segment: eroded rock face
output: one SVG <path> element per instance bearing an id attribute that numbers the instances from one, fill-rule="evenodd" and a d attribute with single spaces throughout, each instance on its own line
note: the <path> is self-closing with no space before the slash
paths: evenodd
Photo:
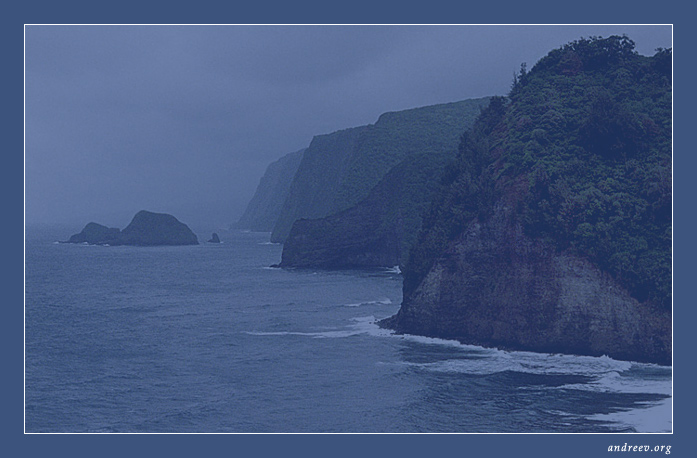
<path id="1" fill-rule="evenodd" d="M 634 299 L 608 275 L 583 258 L 566 252 L 558 253 L 546 242 L 526 236 L 508 208 L 500 206 L 486 223 L 472 222 L 461 236 L 452 242 L 414 292 L 405 297 L 399 313 L 382 324 L 400 332 L 456 339 L 465 343 L 521 350 L 601 356 L 606 355 L 618 359 L 671 364 L 671 317 L 669 312 L 658 310 Z"/>
<path id="2" fill-rule="evenodd" d="M 580 39 L 548 54 L 528 72 L 523 70 L 507 98 L 494 97 L 461 141 L 457 157 L 442 176 L 443 189 L 435 195 L 404 269 L 404 300 L 399 314 L 383 323 L 403 332 L 456 339 L 468 343 L 519 350 L 609 356 L 620 359 L 670 364 L 671 360 L 672 152 L 670 50 L 662 50 L 652 57 L 639 56 L 628 37 Z M 567 63 L 574 60 L 572 72 Z"/>
<path id="3" fill-rule="evenodd" d="M 211 243 L 221 243 L 221 242 L 217 233 L 212 233 L 211 239 L 210 239 L 206 242 Z"/>
<path id="4" fill-rule="evenodd" d="M 438 187 L 439 179 L 449 161 L 447 155 L 414 155 L 403 161 L 388 172 L 370 193 L 368 197 L 351 208 L 324 218 L 296 220 L 284 244 L 282 266 L 287 267 L 322 267 L 326 268 L 363 267 L 391 267 L 404 264 L 419 232 L 423 214 L 430 204 L 431 199 Z"/>
<path id="5" fill-rule="evenodd" d="M 319 220 L 310 220 L 302 219 L 295 222 L 283 249 L 281 267 L 320 268 L 336 269 L 341 268 L 368 268 L 384 266 L 393 266 L 399 263 L 399 241 L 394 234 L 380 232 L 379 222 L 364 216 L 361 211 L 350 209 L 333 217 Z"/>
<path id="6" fill-rule="evenodd" d="M 344 211 L 361 202 L 390 170 L 406 159 L 414 155 L 447 156 L 449 160 L 454 154 L 463 131 L 474 122 L 482 107 L 488 105 L 489 97 L 416 108 L 382 114 L 375 124 L 336 131 L 330 134 L 315 136 L 303 156 L 289 189 L 271 236 L 271 241 L 285 243 L 296 220 L 303 219 L 319 219 Z"/>
<path id="7" fill-rule="evenodd" d="M 116 228 L 110 228 L 94 223 L 89 223 L 81 232 L 70 237 L 67 243 L 80 243 L 118 245 L 153 246 L 164 245 L 193 245 L 198 244 L 198 239 L 186 224 L 180 222 L 172 215 L 161 213 L 155 213 L 143 210 L 136 214 L 129 225 L 122 231 Z"/>

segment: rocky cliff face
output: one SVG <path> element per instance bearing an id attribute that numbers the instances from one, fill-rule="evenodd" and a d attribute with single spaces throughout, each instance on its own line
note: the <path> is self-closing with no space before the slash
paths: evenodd
<path id="1" fill-rule="evenodd" d="M 435 196 L 404 269 L 403 305 L 397 315 L 382 323 L 401 332 L 456 339 L 466 343 L 523 350 L 609 356 L 621 359 L 671 364 L 672 318 L 671 262 L 672 215 L 671 210 L 671 50 L 659 50 L 652 58 L 638 55 L 628 37 L 580 39 L 548 54 L 528 73 L 523 67 L 508 98 L 493 98 L 469 132 L 463 136 L 456 159 L 442 177 L 443 188 Z"/>
<path id="2" fill-rule="evenodd" d="M 302 218 L 317 218 L 325 216 L 331 212 L 333 207 L 333 199 L 343 178 L 347 172 L 351 155 L 354 151 L 361 134 L 367 127 L 363 126 L 334 132 L 330 134 L 315 136 L 306 151 L 291 184 L 289 191 L 271 235 L 271 242 L 284 242 L 295 220 Z"/>
<path id="3" fill-rule="evenodd" d="M 306 151 L 292 183 L 291 188 L 271 237 L 273 242 L 285 242 L 295 221 L 299 219 L 313 219 L 322 218 L 346 210 L 366 198 L 370 192 L 392 168 L 408 157 L 419 154 L 440 155 L 453 155 L 463 130 L 474 121 L 481 108 L 488 103 L 488 98 L 482 98 L 382 114 L 375 124 L 353 128 L 315 137 Z"/>
<path id="4" fill-rule="evenodd" d="M 194 245 L 198 244 L 197 236 L 190 230 L 186 224 L 180 222 L 172 215 L 161 213 L 155 213 L 143 210 L 136 214 L 129 225 L 122 231 L 116 228 L 110 228 L 94 223 L 88 223 L 81 232 L 70 237 L 67 243 L 84 243 L 106 245 L 123 245 L 146 246 L 171 245 Z"/>
<path id="5" fill-rule="evenodd" d="M 525 236 L 510 207 L 498 206 L 488 222 L 473 221 L 457 239 L 451 242 L 416 289 L 406 297 L 398 314 L 384 321 L 384 325 L 400 332 L 454 339 L 471 344 L 522 350 L 589 355 L 606 355 L 618 359 L 671 364 L 671 315 L 639 302 L 610 276 L 582 257 L 571 253 L 559 252 L 546 241 Z"/>
<path id="6" fill-rule="evenodd" d="M 246 229 L 257 232 L 271 232 L 279 218 L 284 203 L 288 196 L 291 184 L 301 162 L 305 149 L 303 149 L 286 155 L 269 165 L 243 215 L 234 226 L 239 229 Z"/>
<path id="7" fill-rule="evenodd" d="M 284 245 L 281 266 L 288 267 L 353 268 L 366 267 L 391 267 L 404 264 L 421 226 L 422 215 L 427 208 L 436 189 L 441 175 L 449 157 L 445 155 L 416 155 L 406 159 L 396 166 L 376 185 L 367 198 L 348 209 L 327 217 L 313 220 L 303 219 L 296 221 Z"/>

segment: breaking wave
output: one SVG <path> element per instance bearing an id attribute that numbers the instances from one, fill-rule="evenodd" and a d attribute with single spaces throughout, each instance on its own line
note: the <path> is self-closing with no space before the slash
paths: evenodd
<path id="1" fill-rule="evenodd" d="M 392 304 L 392 301 L 388 298 L 374 301 L 359 302 L 357 303 L 343 304 L 343 306 L 348 307 L 358 307 L 368 305 L 387 305 Z"/>

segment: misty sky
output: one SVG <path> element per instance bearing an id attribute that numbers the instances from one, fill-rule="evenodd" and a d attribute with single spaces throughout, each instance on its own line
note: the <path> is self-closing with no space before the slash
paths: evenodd
<path id="1" fill-rule="evenodd" d="M 267 165 L 287 153 L 308 146 L 314 135 L 374 122 L 384 112 L 491 95 L 505 95 L 520 64 L 525 61 L 529 68 L 551 50 L 580 37 L 626 34 L 636 42 L 639 53 L 652 56 L 656 47 L 673 47 L 671 26 L 25 26 L 26 113 L 25 194 L 27 223 L 68 223 L 80 228 L 91 220 L 123 229 L 139 209 L 172 213 L 185 223 L 214 225 L 223 228 L 236 221 L 250 199 Z"/>

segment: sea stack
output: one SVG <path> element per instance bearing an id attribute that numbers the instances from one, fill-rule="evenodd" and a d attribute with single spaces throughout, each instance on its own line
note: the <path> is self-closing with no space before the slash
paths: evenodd
<path id="1" fill-rule="evenodd" d="M 80 233 L 71 236 L 67 243 L 84 243 L 102 245 L 160 246 L 165 245 L 198 245 L 198 239 L 186 224 L 182 223 L 173 216 L 168 214 L 151 212 L 143 210 L 136 214 L 129 225 L 122 232 L 117 228 L 111 228 L 95 223 L 88 223 Z"/>
<path id="2" fill-rule="evenodd" d="M 218 244 L 221 243 L 221 242 L 217 233 L 213 232 L 211 237 L 212 238 L 207 241 L 209 243 L 214 243 Z"/>
<path id="3" fill-rule="evenodd" d="M 116 244 L 115 242 L 119 239 L 120 231 L 118 228 L 110 228 L 90 221 L 83 229 L 80 233 L 71 236 L 67 243 L 84 243 L 98 245 Z"/>

